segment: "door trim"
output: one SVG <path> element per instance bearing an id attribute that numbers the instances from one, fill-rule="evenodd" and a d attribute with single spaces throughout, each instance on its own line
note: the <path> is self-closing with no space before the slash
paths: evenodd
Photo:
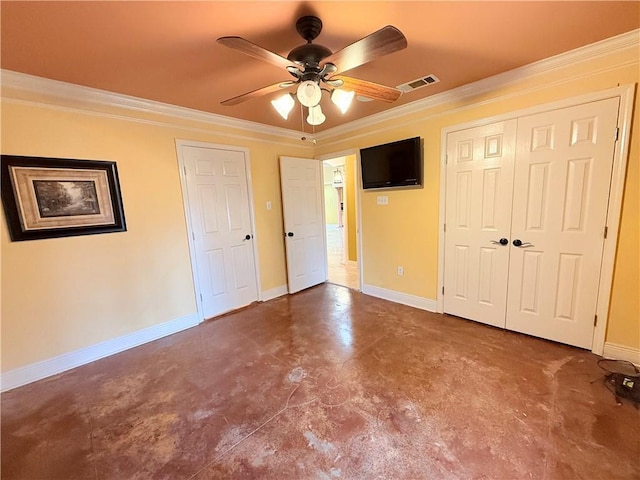
<path id="1" fill-rule="evenodd" d="M 258 300 L 262 300 L 262 292 L 261 288 L 257 242 L 258 235 L 255 226 L 255 218 L 253 194 L 249 149 L 244 147 L 216 144 L 198 141 L 175 139 L 184 212 L 185 216 L 186 232 L 189 248 L 192 277 L 194 284 L 194 299 L 196 303 L 198 323 L 202 323 L 205 319 L 203 307 L 199 294 L 201 290 L 198 273 L 195 251 L 192 223 L 188 199 L 186 179 L 186 174 L 184 158 L 182 152 L 182 147 L 197 147 L 240 152 L 244 153 L 248 199 L 251 227 L 254 237 L 252 244 L 254 256 L 254 271 L 256 278 L 256 283 Z"/>
<path id="2" fill-rule="evenodd" d="M 356 177 L 354 186 L 356 195 L 356 250 L 358 269 L 358 288 L 362 293 L 364 284 L 363 273 L 363 266 L 364 262 L 362 254 L 362 230 L 361 199 L 362 189 L 358 187 L 361 185 L 361 166 L 360 153 L 359 149 L 350 149 L 328 154 L 324 154 L 314 158 L 321 162 L 339 157 L 355 156 L 355 169 Z M 326 218 L 325 220 L 325 230 L 326 228 Z M 327 269 L 328 272 L 328 264 Z"/>
<path id="3" fill-rule="evenodd" d="M 437 311 L 443 314 L 444 258 L 444 250 L 445 234 L 444 230 L 446 189 L 446 157 L 447 135 L 452 132 L 525 116 L 616 97 L 620 99 L 618 118 L 619 135 L 614 150 L 613 168 L 609 193 L 609 203 L 606 220 L 608 234 L 605 240 L 601 264 L 596 312 L 599 320 L 595 328 L 591 350 L 594 354 L 602 355 L 604 350 L 613 277 L 623 198 L 625 177 L 628 160 L 633 107 L 635 88 L 635 84 L 627 84 L 621 86 L 531 107 L 495 116 L 443 128 L 441 132 L 440 147 L 440 181 L 439 214 L 438 276 L 437 299 Z"/>

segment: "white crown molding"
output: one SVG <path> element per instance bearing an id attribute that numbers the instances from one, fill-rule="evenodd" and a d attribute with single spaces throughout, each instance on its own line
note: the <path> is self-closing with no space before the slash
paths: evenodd
<path id="1" fill-rule="evenodd" d="M 86 115 L 132 122 L 140 124 L 157 126 L 165 128 L 179 129 L 184 131 L 223 136 L 228 139 L 230 138 L 251 141 L 258 141 L 261 143 L 267 143 L 279 145 L 284 145 L 286 141 L 291 145 L 291 139 L 280 137 L 265 138 L 252 135 L 253 131 L 243 130 L 246 134 L 231 133 L 225 130 L 217 130 L 215 124 L 208 128 L 203 125 L 202 127 L 172 122 L 170 117 L 168 121 L 151 120 L 133 115 L 127 115 L 108 113 L 84 108 L 80 109 L 76 107 L 62 106 L 57 104 L 45 103 L 39 101 L 10 98 L 6 98 L 2 101 L 7 104 L 28 105 L 34 105 L 44 106 L 50 110 L 76 113 L 80 112 Z M 303 144 L 296 147 L 313 152 L 313 144 Z M 300 139 L 296 137 L 294 140 L 298 143 Z"/>
<path id="2" fill-rule="evenodd" d="M 385 111 L 377 114 L 317 133 L 315 137 L 317 141 L 325 143 L 335 137 L 378 124 L 455 101 L 459 101 L 514 84 L 524 79 L 544 74 L 582 62 L 589 61 L 613 53 L 629 49 L 638 49 L 640 45 L 640 28 L 632 31 L 582 47 L 490 77 Z"/>
<path id="3" fill-rule="evenodd" d="M 0 390 L 4 392 L 86 364 L 143 344 L 165 337 L 195 326 L 199 324 L 197 314 L 191 314 L 115 338 L 52 358 L 31 364 L 3 373 L 0 377 Z"/>
<path id="4" fill-rule="evenodd" d="M 39 95 L 38 102 L 45 103 L 49 100 L 66 103 L 73 106 L 74 110 L 80 109 L 93 111 L 89 107 L 97 107 L 120 108 L 130 112 L 161 115 L 174 118 L 222 127 L 234 128 L 246 131 L 289 139 L 300 140 L 300 132 L 292 130 L 234 118 L 197 110 L 111 92 L 8 70 L 2 69 L 0 73 L 0 81 L 3 86 L 26 93 Z"/>

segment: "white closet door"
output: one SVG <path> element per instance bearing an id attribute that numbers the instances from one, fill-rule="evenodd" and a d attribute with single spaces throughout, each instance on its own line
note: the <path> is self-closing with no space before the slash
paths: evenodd
<path id="1" fill-rule="evenodd" d="M 525 117 L 518 119 L 516 165 L 514 183 L 513 211 L 506 328 L 513 330 L 585 348 L 591 348 L 600 271 L 618 112 L 619 98 L 615 98 Z"/>
<path id="2" fill-rule="evenodd" d="M 512 120 L 450 133 L 447 138 L 445 261 L 444 286 L 444 312 L 496 326 L 505 327 L 505 316 L 509 257 L 514 155 L 516 121 Z"/>

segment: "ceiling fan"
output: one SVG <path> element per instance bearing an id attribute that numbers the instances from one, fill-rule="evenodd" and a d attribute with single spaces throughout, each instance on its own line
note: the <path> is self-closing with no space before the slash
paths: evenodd
<path id="1" fill-rule="evenodd" d="M 344 111 L 337 98 L 343 96 L 345 91 L 351 92 L 347 104 L 347 108 L 354 94 L 371 99 L 392 102 L 398 99 L 402 92 L 395 88 L 342 75 L 342 73 L 386 55 L 406 48 L 407 40 L 400 30 L 392 26 L 386 26 L 334 53 L 323 45 L 311 43 L 322 31 L 322 22 L 317 16 L 303 16 L 296 21 L 296 30 L 307 43 L 299 46 L 290 51 L 286 58 L 238 36 L 226 36 L 217 39 L 218 43 L 241 52 L 252 57 L 286 69 L 293 76 L 294 80 L 275 83 L 223 101 L 221 105 L 234 105 L 290 87 L 298 85 L 296 96 L 300 103 L 309 108 L 308 124 L 317 125 L 325 120 L 319 106 L 322 90 L 331 90 L 332 101 Z M 289 94 L 283 100 L 289 106 L 289 112 L 293 106 L 293 95 Z M 282 113 L 274 101 L 274 106 L 286 120 L 286 115 Z"/>

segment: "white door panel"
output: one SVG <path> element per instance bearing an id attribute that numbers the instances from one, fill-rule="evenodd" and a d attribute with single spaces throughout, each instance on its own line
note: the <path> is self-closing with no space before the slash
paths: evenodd
<path id="1" fill-rule="evenodd" d="M 515 131 L 516 122 L 515 120 L 451 133 L 447 138 L 445 279 L 444 306 L 445 312 L 504 328 L 507 287 L 507 275 L 509 256 L 509 246 L 498 243 L 500 239 L 509 237 L 511 217 L 511 204 Z"/>
<path id="2" fill-rule="evenodd" d="M 209 276 L 202 275 L 201 280 L 201 287 L 204 294 L 213 297 L 224 294 L 226 291 L 225 279 L 224 256 L 222 248 L 203 251 L 206 258 Z"/>
<path id="3" fill-rule="evenodd" d="M 512 239 L 525 242 L 520 248 L 512 246 L 509 280 L 509 295 L 506 328 L 586 348 L 591 348 L 603 244 L 618 111 L 618 98 L 601 101 L 525 117 L 519 119 L 513 207 Z"/>
<path id="4" fill-rule="evenodd" d="M 220 314 L 249 304 L 257 300 L 257 282 L 253 246 L 250 210 L 244 152 L 204 147 L 183 145 L 180 150 L 185 170 L 185 176 L 193 239 L 195 262 L 204 318 L 210 318 Z"/>
<path id="5" fill-rule="evenodd" d="M 324 217 L 322 196 L 323 186 L 321 162 L 315 160 L 287 157 L 281 157 L 280 161 L 285 233 L 289 294 L 323 282 L 327 280 L 327 265 L 325 239 Z"/>

